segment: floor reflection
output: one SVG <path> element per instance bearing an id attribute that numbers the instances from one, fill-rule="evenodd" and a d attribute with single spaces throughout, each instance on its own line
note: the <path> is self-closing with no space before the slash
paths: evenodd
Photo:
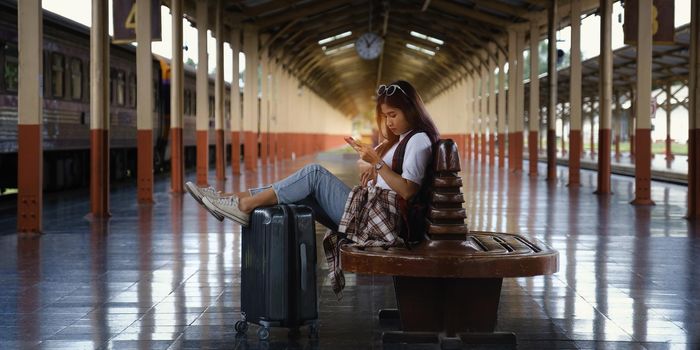
<path id="1" fill-rule="evenodd" d="M 338 302 L 329 287 L 323 262 L 318 272 L 320 296 L 320 338 L 314 342 L 304 336 L 290 340 L 286 330 L 274 329 L 269 343 L 258 342 L 253 325 L 245 338 L 236 335 L 232 325 L 240 318 L 240 226 L 210 217 L 192 198 L 171 192 L 168 178 L 157 179 L 154 205 L 137 205 L 135 190 L 127 186 L 113 191 L 112 218 L 104 221 L 86 221 L 87 199 L 79 196 L 49 202 L 45 209 L 46 234 L 38 238 L 17 238 L 10 227 L 0 229 L 0 337 L 0 349 L 68 348 L 215 349 L 338 349 L 381 348 L 380 333 L 394 326 L 380 325 L 375 316 L 378 308 L 395 306 L 391 279 L 347 274 L 345 298 Z M 497 329 L 516 332 L 520 349 L 600 348 L 613 349 L 700 349 L 700 239 L 700 224 L 685 221 L 686 187 L 653 182 L 652 196 L 657 206 L 630 206 L 634 193 L 634 178 L 612 176 L 612 196 L 594 196 L 597 178 L 594 172 L 582 171 L 582 186 L 567 187 L 568 169 L 559 167 L 556 182 L 545 182 L 546 167 L 541 163 L 538 177 L 465 160 L 463 166 L 464 195 L 470 229 L 507 231 L 532 236 L 560 251 L 560 271 L 552 276 L 504 280 Z M 229 177 L 225 182 L 211 182 L 230 192 L 263 185 L 288 174 L 313 161 L 320 162 L 349 184 L 358 180 L 354 160 L 338 154 L 324 154 L 316 158 L 303 158 L 262 167 L 256 172 Z M 408 345 L 395 348 L 437 350 L 438 346 Z M 319 240 L 324 231 L 320 226 L 317 231 Z"/>

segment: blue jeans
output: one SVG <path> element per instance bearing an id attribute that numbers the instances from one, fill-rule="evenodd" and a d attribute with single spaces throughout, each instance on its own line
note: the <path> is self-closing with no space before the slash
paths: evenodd
<path id="1" fill-rule="evenodd" d="M 345 204 L 351 189 L 333 174 L 319 164 L 309 164 L 288 177 L 271 185 L 259 188 L 250 189 L 249 193 L 253 195 L 271 187 L 276 194 L 279 204 L 297 204 L 309 206 L 313 211 L 317 221 L 336 232 L 343 213 Z"/>

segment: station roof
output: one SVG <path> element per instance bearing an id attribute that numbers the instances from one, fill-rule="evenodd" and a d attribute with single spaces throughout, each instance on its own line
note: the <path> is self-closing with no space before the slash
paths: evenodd
<path id="1" fill-rule="evenodd" d="M 508 29 L 526 30 L 530 21 L 537 21 L 542 27 L 546 26 L 548 0 L 428 0 L 422 1 L 400 0 L 314 0 L 298 1 L 276 0 L 222 0 L 226 30 L 247 25 L 254 25 L 261 34 L 269 34 L 269 43 L 261 43 L 261 47 L 269 47 L 269 55 L 319 95 L 348 115 L 354 115 L 372 106 L 376 85 L 399 79 L 411 81 L 421 93 L 425 100 L 429 100 L 475 69 L 489 55 L 493 55 L 495 50 L 505 51 L 505 43 Z M 384 38 L 384 48 L 379 58 L 369 61 L 360 59 L 353 46 L 328 55 L 327 51 L 353 43 L 370 29 Z M 561 19 L 560 28 L 567 24 L 570 0 L 560 0 L 558 9 Z M 184 0 L 184 15 L 194 23 L 196 0 Z M 326 52 L 318 42 L 324 38 L 351 31 L 350 35 L 326 44 Z M 589 13 L 595 10 L 599 2 L 595 0 L 582 0 L 582 13 Z M 209 0 L 209 26 L 213 27 L 216 1 Z M 441 40 L 443 45 L 412 35 L 412 31 Z M 414 48 L 432 51 L 434 56 L 418 51 Z M 171 0 L 165 0 L 167 6 Z"/>
<path id="2" fill-rule="evenodd" d="M 659 89 L 670 83 L 681 83 L 688 85 L 689 72 L 690 25 L 686 25 L 676 28 L 674 43 L 669 45 L 654 45 L 652 53 L 653 57 L 652 66 L 652 89 Z M 630 99 L 628 95 L 636 86 L 637 79 L 636 52 L 636 46 L 624 46 L 613 51 L 613 93 L 621 96 L 623 101 Z M 599 85 L 600 79 L 600 55 L 586 60 L 582 64 L 582 98 L 597 99 L 600 89 Z M 570 67 L 558 70 L 557 98 L 559 102 L 568 102 L 570 91 Z M 540 106 L 546 106 L 548 97 L 547 93 L 548 85 L 547 75 L 543 73 L 540 77 Z M 525 88 L 526 96 L 529 96 L 529 80 Z M 529 98 L 525 97 L 525 106 L 529 105 Z"/>

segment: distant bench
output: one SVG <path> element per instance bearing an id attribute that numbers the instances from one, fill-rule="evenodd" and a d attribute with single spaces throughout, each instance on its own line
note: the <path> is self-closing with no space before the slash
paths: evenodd
<path id="1" fill-rule="evenodd" d="M 462 205 L 464 201 L 461 191 L 462 181 L 458 174 L 460 170 L 459 156 L 454 142 L 449 139 L 440 141 L 435 151 L 435 174 L 428 217 L 427 240 L 409 250 L 403 247 L 381 248 L 363 248 L 347 245 L 341 247 L 342 270 L 359 274 L 393 276 L 394 286 L 398 310 L 379 310 L 379 320 L 400 318 L 401 331 L 383 333 L 383 342 L 438 342 L 440 333 L 450 338 L 458 336 L 465 342 L 496 342 L 515 343 L 515 336 L 511 333 L 493 333 L 496 325 L 502 279 L 510 277 L 525 277 L 552 274 L 558 271 L 558 252 L 535 240 L 531 240 L 519 235 L 489 232 L 470 232 L 465 224 L 466 212 Z"/>

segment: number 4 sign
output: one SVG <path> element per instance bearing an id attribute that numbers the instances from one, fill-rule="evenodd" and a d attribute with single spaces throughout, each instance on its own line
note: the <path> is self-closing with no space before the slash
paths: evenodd
<path id="1" fill-rule="evenodd" d="M 136 41 L 136 5 L 135 0 L 113 0 L 113 20 L 114 30 L 113 43 L 130 43 Z M 161 27 L 160 4 L 160 0 L 151 0 L 151 5 L 152 41 L 161 41 Z"/>

